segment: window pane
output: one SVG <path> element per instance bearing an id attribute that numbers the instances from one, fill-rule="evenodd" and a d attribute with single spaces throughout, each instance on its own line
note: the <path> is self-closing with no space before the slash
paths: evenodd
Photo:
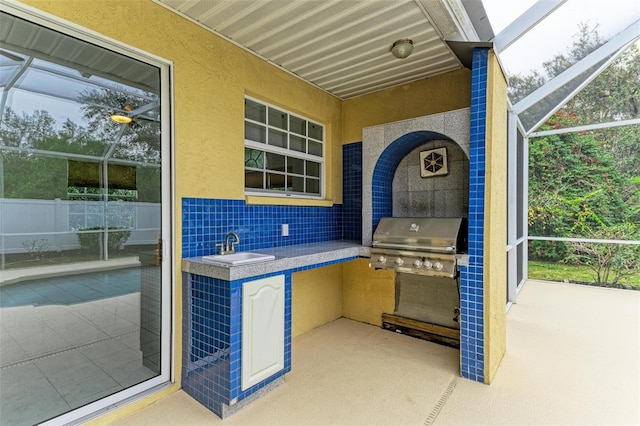
<path id="1" fill-rule="evenodd" d="M 323 130 L 322 126 L 313 123 L 309 123 L 309 137 L 313 138 L 317 140 L 323 140 Z"/>
<path id="2" fill-rule="evenodd" d="M 280 128 L 280 129 L 287 130 L 287 120 L 288 114 L 273 108 L 269 108 L 269 125 Z"/>
<path id="3" fill-rule="evenodd" d="M 304 178 L 302 177 L 290 177 L 290 183 L 291 187 L 290 189 L 295 192 L 298 192 L 303 193 L 304 191 Z"/>
<path id="4" fill-rule="evenodd" d="M 308 153 L 312 155 L 320 156 L 321 158 L 322 154 L 322 144 L 316 142 L 310 141 L 308 142 L 309 146 L 309 150 Z"/>
<path id="5" fill-rule="evenodd" d="M 284 174 L 267 173 L 266 189 L 272 190 L 285 191 L 286 189 L 286 178 Z"/>
<path id="6" fill-rule="evenodd" d="M 245 186 L 249 188 L 253 188 L 264 189 L 263 180 L 264 172 L 245 170 Z"/>
<path id="7" fill-rule="evenodd" d="M 252 123 L 248 122 L 245 122 L 245 139 L 255 141 L 255 142 L 266 143 L 266 128 L 257 124 Z"/>
<path id="8" fill-rule="evenodd" d="M 270 129 L 269 130 L 269 145 L 281 147 L 286 148 L 287 140 L 287 135 L 284 133 L 276 130 Z"/>
<path id="9" fill-rule="evenodd" d="M 263 123 L 266 123 L 266 106 L 253 101 L 249 99 L 245 99 L 245 118 L 246 118 Z"/>
<path id="10" fill-rule="evenodd" d="M 320 164 L 315 162 L 307 161 L 306 162 L 306 173 L 308 176 L 319 177 L 320 177 Z"/>
<path id="11" fill-rule="evenodd" d="M 287 160 L 288 161 L 287 168 L 287 172 L 290 173 L 303 175 L 304 173 L 304 160 L 288 157 Z"/>
<path id="12" fill-rule="evenodd" d="M 306 139 L 298 136 L 292 135 L 290 135 L 289 145 L 289 149 L 301 152 L 306 152 Z"/>
<path id="13" fill-rule="evenodd" d="M 300 135 L 306 135 L 306 120 L 304 120 L 300 118 L 292 116 L 290 116 L 290 131 L 296 133 Z"/>
<path id="14" fill-rule="evenodd" d="M 264 152 L 248 148 L 245 148 L 245 167 L 251 168 L 255 168 L 264 169 Z"/>
<path id="15" fill-rule="evenodd" d="M 319 179 L 307 178 L 306 181 L 306 191 L 307 193 L 320 194 L 320 181 Z"/>
<path id="16" fill-rule="evenodd" d="M 249 173 L 264 171 L 260 176 L 264 191 L 283 191 L 298 194 L 310 194 L 315 196 L 323 193 L 322 183 L 324 147 L 324 129 L 322 125 L 311 122 L 303 117 L 291 115 L 288 111 L 262 104 L 258 101 L 247 99 L 245 117 L 245 170 L 246 188 L 254 190 L 259 188 L 257 174 Z M 262 120 L 262 113 L 266 114 L 266 122 L 264 126 L 252 120 Z M 252 141 L 258 141 L 266 144 L 262 147 L 252 146 Z M 317 161 L 307 161 L 309 155 L 317 157 Z M 310 185 L 311 193 L 305 188 Z M 305 180 L 311 178 L 310 184 Z M 262 105 L 264 109 L 258 107 Z"/>
<path id="17" fill-rule="evenodd" d="M 267 164 L 266 165 L 268 170 L 285 172 L 285 157 L 281 155 L 270 153 L 266 153 Z"/>

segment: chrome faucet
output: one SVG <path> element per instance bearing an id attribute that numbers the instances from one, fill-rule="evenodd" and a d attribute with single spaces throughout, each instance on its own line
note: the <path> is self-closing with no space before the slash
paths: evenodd
<path id="1" fill-rule="evenodd" d="M 216 247 L 219 247 L 219 254 L 222 255 L 227 254 L 231 254 L 235 253 L 235 245 L 240 243 L 240 239 L 237 233 L 233 232 L 230 232 L 226 235 L 224 244 L 216 244 Z M 235 237 L 235 242 L 231 241 L 231 237 Z"/>

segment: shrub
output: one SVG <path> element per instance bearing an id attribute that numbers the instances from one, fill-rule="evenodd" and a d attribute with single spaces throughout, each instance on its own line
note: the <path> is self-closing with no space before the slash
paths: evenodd
<path id="1" fill-rule="evenodd" d="M 48 239 L 36 239 L 32 240 L 26 240 L 22 242 L 23 246 L 28 253 L 31 258 L 38 257 L 49 250 L 49 243 Z"/>
<path id="2" fill-rule="evenodd" d="M 611 243 L 571 242 L 569 244 L 573 251 L 567 258 L 568 262 L 586 265 L 591 268 L 594 274 L 595 284 L 617 284 L 621 278 L 626 277 L 640 273 L 640 246 Z M 632 224 L 624 224 L 616 226 L 594 230 L 591 237 L 597 239 L 626 240 L 635 240 L 640 238 L 637 228 Z"/>
<path id="3" fill-rule="evenodd" d="M 81 232 L 77 234 L 82 248 L 91 252 L 100 252 L 100 248 L 102 245 L 103 232 L 94 232 L 97 231 L 103 231 L 105 227 L 100 226 L 96 227 L 92 227 L 79 230 L 82 231 L 92 231 L 90 232 Z M 131 234 L 131 231 L 125 228 L 119 227 L 113 227 L 108 229 L 109 234 L 108 243 L 108 249 L 113 250 L 117 249 L 127 241 Z"/>
<path id="4" fill-rule="evenodd" d="M 568 250 L 565 242 L 558 241 L 531 240 L 528 245 L 529 251 L 529 258 L 532 259 L 548 261 L 560 261 L 566 258 Z"/>

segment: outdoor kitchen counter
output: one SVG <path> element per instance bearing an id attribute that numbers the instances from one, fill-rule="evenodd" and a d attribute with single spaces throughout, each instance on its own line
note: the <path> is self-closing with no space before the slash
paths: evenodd
<path id="1" fill-rule="evenodd" d="M 182 272 L 230 281 L 299 268 L 304 268 L 329 262 L 344 261 L 359 257 L 370 257 L 370 247 L 362 246 L 359 242 L 351 241 L 331 241 L 325 242 L 277 247 L 269 249 L 251 250 L 251 252 L 271 255 L 275 255 L 275 260 L 239 266 L 223 266 L 206 261 L 199 257 L 186 258 L 182 260 Z"/>

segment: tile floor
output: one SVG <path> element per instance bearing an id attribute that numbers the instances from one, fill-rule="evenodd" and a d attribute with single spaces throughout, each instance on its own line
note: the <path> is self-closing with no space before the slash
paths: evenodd
<path id="1" fill-rule="evenodd" d="M 0 425 L 31 425 L 76 408 L 157 375 L 142 365 L 139 337 L 140 297 L 140 268 L 128 268 L 112 271 L 88 273 L 79 275 L 32 280 L 0 288 Z"/>
<path id="2" fill-rule="evenodd" d="M 543 425 L 555 426 L 614 425 L 640 426 L 640 291 L 610 289 L 569 284 L 528 281 L 507 316 L 507 351 L 493 382 L 490 386 L 459 378 L 459 356 L 455 350 L 345 319 L 340 319 L 294 338 L 292 342 L 292 370 L 285 378 L 285 383 L 223 421 L 182 391 L 178 391 L 130 415 L 108 423 L 113 426 L 266 425 L 402 426 Z"/>

